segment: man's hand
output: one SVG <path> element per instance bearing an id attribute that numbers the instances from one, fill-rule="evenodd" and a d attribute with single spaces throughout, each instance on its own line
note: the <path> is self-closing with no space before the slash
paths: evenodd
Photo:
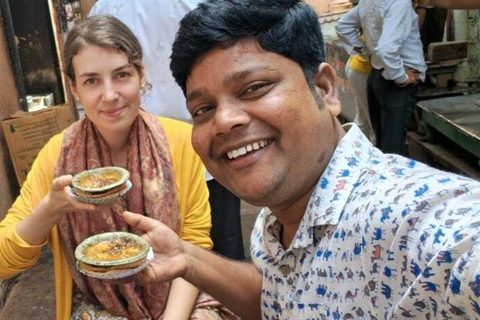
<path id="1" fill-rule="evenodd" d="M 122 218 L 130 225 L 135 228 L 144 232 L 142 236 L 151 246 L 154 252 L 154 258 L 143 271 L 133 277 L 133 280 L 141 284 L 147 285 L 152 283 L 161 282 L 168 282 L 178 277 L 182 277 L 185 273 L 187 268 L 187 260 L 184 251 L 183 241 L 179 238 L 177 234 L 160 222 L 156 220 L 137 214 L 126 211 L 122 214 Z"/>
<path id="2" fill-rule="evenodd" d="M 361 57 L 368 61 L 370 60 L 370 54 L 367 48 L 367 47 L 363 46 L 365 47 L 354 47 L 353 50 L 356 54 L 360 55 Z"/>
<path id="3" fill-rule="evenodd" d="M 406 73 L 407 79 L 404 83 L 400 84 L 396 84 L 400 87 L 404 87 L 410 85 L 416 85 L 418 82 L 418 78 L 419 74 L 418 71 L 417 71 L 413 69 L 406 69 Z"/>

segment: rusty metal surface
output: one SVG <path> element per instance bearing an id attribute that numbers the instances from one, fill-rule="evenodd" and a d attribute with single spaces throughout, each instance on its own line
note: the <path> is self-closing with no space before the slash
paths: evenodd
<path id="1" fill-rule="evenodd" d="M 420 109 L 445 122 L 455 129 L 472 139 L 480 143 L 480 94 L 467 95 L 441 98 L 421 101 L 417 104 Z"/>

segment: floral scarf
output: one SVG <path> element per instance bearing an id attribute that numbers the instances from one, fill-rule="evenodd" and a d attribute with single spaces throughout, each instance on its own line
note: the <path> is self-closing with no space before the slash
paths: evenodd
<path id="1" fill-rule="evenodd" d="M 178 233 L 180 224 L 180 217 L 175 185 L 175 181 L 168 144 L 163 130 L 158 119 L 153 115 L 140 109 L 139 115 L 132 125 L 128 140 L 127 167 L 133 187 L 123 198 L 115 201 L 111 207 L 104 208 L 101 213 L 74 213 L 66 214 L 59 225 L 60 232 L 69 267 L 76 285 L 85 296 L 92 301 L 101 305 L 113 315 L 137 319 L 158 319 L 163 312 L 169 291 L 169 284 L 157 284 L 146 287 L 139 286 L 134 283 L 115 285 L 99 279 L 84 276 L 76 270 L 74 253 L 76 246 L 89 236 L 110 231 L 125 231 L 139 233 L 124 222 L 118 214 L 125 210 L 143 214 L 160 221 Z M 55 171 L 55 177 L 68 174 L 75 174 L 84 170 L 113 165 L 108 147 L 99 132 L 87 117 L 76 122 L 65 131 L 61 152 Z"/>

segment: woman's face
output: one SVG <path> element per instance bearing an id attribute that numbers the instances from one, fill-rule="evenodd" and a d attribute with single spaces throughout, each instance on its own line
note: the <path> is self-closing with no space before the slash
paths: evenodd
<path id="1" fill-rule="evenodd" d="M 72 60 L 75 77 L 75 83 L 70 83 L 73 94 L 80 99 L 87 117 L 93 122 L 104 138 L 111 136 L 116 137 L 126 136 L 130 130 L 132 124 L 138 115 L 140 103 L 141 76 L 133 64 L 129 63 L 126 55 L 114 49 L 88 45 L 82 49 Z"/>

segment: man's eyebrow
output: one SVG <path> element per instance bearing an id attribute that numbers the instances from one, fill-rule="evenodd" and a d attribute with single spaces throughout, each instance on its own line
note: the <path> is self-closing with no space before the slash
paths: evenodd
<path id="1" fill-rule="evenodd" d="M 234 73 L 230 75 L 222 81 L 223 86 L 227 86 L 254 73 L 260 71 L 268 70 L 273 71 L 272 69 L 266 66 L 256 66 L 248 69 L 242 70 Z M 187 101 L 190 101 L 195 99 L 201 96 L 203 92 L 202 90 L 193 90 L 187 97 Z"/>
<path id="2" fill-rule="evenodd" d="M 191 101 L 201 96 L 203 92 L 203 90 L 202 90 L 198 89 L 200 90 L 195 90 L 188 94 L 186 98 L 186 102 Z"/>
<path id="3" fill-rule="evenodd" d="M 272 69 L 266 66 L 254 66 L 254 67 L 236 72 L 230 75 L 225 79 L 221 83 L 225 86 L 229 85 L 254 73 L 260 71 L 268 70 L 272 70 Z"/>

